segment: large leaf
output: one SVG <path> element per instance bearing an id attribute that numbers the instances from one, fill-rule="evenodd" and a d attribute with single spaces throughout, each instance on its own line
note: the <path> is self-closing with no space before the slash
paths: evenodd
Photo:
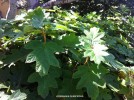
<path id="1" fill-rule="evenodd" d="M 94 27 L 90 29 L 90 31 L 85 30 L 84 33 L 87 35 L 85 36 L 81 36 L 79 40 L 80 40 L 81 43 L 80 44 L 85 51 L 84 53 L 84 57 L 90 57 L 90 60 L 96 62 L 94 63 L 99 64 L 102 62 L 100 61 L 105 61 L 104 56 L 108 56 L 110 54 L 105 50 L 109 49 L 103 44 L 103 40 L 101 39 L 104 35 L 104 33 L 99 32 L 99 28 Z"/>
<path id="2" fill-rule="evenodd" d="M 36 72 L 40 72 L 38 73 L 42 76 L 48 74 L 48 73 L 50 66 L 60 67 L 59 64 L 59 63 L 54 54 L 57 50 L 58 53 L 58 51 L 62 51 L 62 48 L 56 44 L 51 42 L 49 43 L 43 44 L 45 43 L 37 41 L 33 41 L 29 43 L 25 46 L 27 47 L 25 48 L 32 49 L 34 50 L 27 56 L 26 63 L 31 63 L 36 61 Z"/>
<path id="3" fill-rule="evenodd" d="M 28 82 L 33 82 L 31 83 L 36 82 L 38 82 L 38 87 L 37 88 L 39 96 L 40 94 L 43 98 L 47 98 L 45 97 L 50 93 L 48 92 L 52 89 L 50 88 L 57 88 L 58 87 L 56 79 L 57 78 L 60 76 L 60 70 L 59 69 L 55 67 L 54 69 L 54 67 L 49 71 L 48 75 L 46 75 L 42 77 L 37 73 L 35 73 L 31 74 L 29 78 L 28 77 Z"/>
<path id="4" fill-rule="evenodd" d="M 105 82 L 103 78 L 103 74 L 104 75 L 108 72 L 106 68 L 102 66 L 92 65 L 88 65 L 90 66 L 82 65 L 84 66 L 79 66 L 78 69 L 79 70 L 75 72 L 73 76 L 73 78 L 80 78 L 80 81 L 78 83 L 76 88 L 78 89 L 85 88 L 87 89 L 87 92 L 88 96 L 92 98 L 92 99 L 96 99 L 97 98 L 99 94 L 99 90 L 98 86 L 104 88 L 105 88 Z"/>

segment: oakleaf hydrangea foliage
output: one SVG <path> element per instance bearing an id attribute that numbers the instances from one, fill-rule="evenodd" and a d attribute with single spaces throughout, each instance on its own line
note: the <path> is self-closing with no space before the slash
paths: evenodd
<path id="1" fill-rule="evenodd" d="M 18 99 L 22 100 L 26 98 L 32 100 L 34 99 L 39 100 L 49 99 L 54 100 L 60 98 L 57 96 L 80 96 L 84 99 L 100 100 L 122 100 L 123 98 L 127 98 L 131 100 L 134 98 L 133 92 L 134 88 L 134 81 L 133 77 L 134 73 L 134 50 L 129 40 L 126 36 L 128 33 L 125 32 L 132 32 L 131 28 L 132 29 L 134 21 L 129 17 L 125 18 L 129 21 L 125 22 L 121 20 L 121 16 L 116 15 L 116 20 L 110 17 L 102 18 L 102 16 L 97 14 L 94 12 L 89 13 L 86 15 L 82 16 L 77 13 L 72 11 L 62 10 L 58 8 L 50 9 L 43 9 L 39 7 L 34 10 L 29 11 L 17 16 L 14 20 L 0 20 L 0 62 L 0 89 L 4 91 L 0 91 L 0 98 L 2 93 L 7 97 L 6 95 L 12 94 L 11 97 L 16 93 L 16 95 L 23 94 L 22 98 Z M 20 92 L 11 92 L 14 90 L 18 91 Z M 127 27 L 130 26 L 127 31 Z M 79 99 L 78 97 L 73 99 Z"/>

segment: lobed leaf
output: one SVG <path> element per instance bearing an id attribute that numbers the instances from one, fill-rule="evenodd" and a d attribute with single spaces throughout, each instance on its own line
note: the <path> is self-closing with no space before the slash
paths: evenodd
<path id="1" fill-rule="evenodd" d="M 92 98 L 92 99 L 96 99 L 98 97 L 99 93 L 99 89 L 98 87 L 106 88 L 105 87 L 105 85 L 106 83 L 103 77 L 103 75 L 105 75 L 108 71 L 104 68 L 106 67 L 100 66 L 97 67 L 94 63 L 94 65 L 88 65 L 90 66 L 85 65 L 81 66 L 78 67 L 78 71 L 77 71 L 73 74 L 73 78 L 80 78 L 79 82 L 78 83 L 76 88 L 78 89 L 85 88 L 86 88 L 88 96 Z"/>

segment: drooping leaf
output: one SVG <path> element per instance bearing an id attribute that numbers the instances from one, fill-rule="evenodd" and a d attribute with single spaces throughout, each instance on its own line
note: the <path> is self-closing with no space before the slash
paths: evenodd
<path id="1" fill-rule="evenodd" d="M 41 77 L 38 73 L 34 73 L 29 76 L 28 81 L 29 82 L 33 83 L 34 82 L 38 82 L 38 87 L 37 88 L 38 94 L 44 98 L 46 98 L 46 96 L 50 93 L 48 92 L 52 89 L 50 88 L 58 88 L 57 82 L 56 79 L 57 78 L 61 75 L 59 74 L 61 74 L 59 69 L 55 67 L 52 67 L 49 71 L 48 75 L 43 76 Z"/>
<path id="2" fill-rule="evenodd" d="M 37 41 L 33 41 L 31 42 L 26 45 L 26 48 L 31 49 L 33 49 L 33 51 L 27 56 L 26 63 L 31 63 L 36 61 L 36 72 L 40 72 L 38 73 L 42 76 L 48 74 L 48 73 L 50 66 L 60 67 L 59 64 L 59 63 L 54 54 L 57 50 L 58 53 L 58 51 L 62 51 L 62 49 L 59 45 L 55 45 L 57 44 L 51 42 L 49 43 L 43 44 L 45 43 Z"/>
<path id="3" fill-rule="evenodd" d="M 99 94 L 99 90 L 98 86 L 104 88 L 105 88 L 105 84 L 106 84 L 104 80 L 103 75 L 105 75 L 108 71 L 104 68 L 106 67 L 101 66 L 91 65 L 88 66 L 84 65 L 83 66 L 79 66 L 78 69 L 79 70 L 75 72 L 73 76 L 73 78 L 80 78 L 80 81 L 78 83 L 76 88 L 78 89 L 85 88 L 87 89 L 87 92 L 88 96 L 92 98 L 92 99 L 96 99 L 97 98 Z"/>

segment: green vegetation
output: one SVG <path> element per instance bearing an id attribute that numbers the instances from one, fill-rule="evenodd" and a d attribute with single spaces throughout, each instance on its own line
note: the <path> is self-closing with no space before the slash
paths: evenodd
<path id="1" fill-rule="evenodd" d="M 104 18 L 103 14 L 92 12 L 82 15 L 77 12 L 70 10 L 65 10 L 55 7 L 52 9 L 43 9 L 39 7 L 34 10 L 28 12 L 24 12 L 20 15 L 16 16 L 15 20 L 0 20 L 0 63 L 0 99 L 3 100 L 56 100 L 61 98 L 57 96 L 83 96 L 83 98 L 70 98 L 73 100 L 90 100 L 121 100 L 125 99 L 132 100 L 134 97 L 134 49 L 131 42 L 128 38 L 128 34 L 133 34 L 134 30 L 134 17 L 130 16 L 125 16 L 121 13 L 117 12 L 116 11 L 114 17 L 108 14 Z M 69 98 L 65 98 L 65 99 L 71 99 Z"/>

